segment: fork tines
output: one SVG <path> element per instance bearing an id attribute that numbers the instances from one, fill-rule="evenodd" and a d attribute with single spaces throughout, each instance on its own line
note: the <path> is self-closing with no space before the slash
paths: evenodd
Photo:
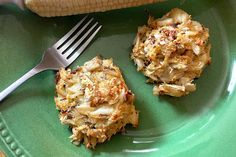
<path id="1" fill-rule="evenodd" d="M 62 54 L 64 58 L 68 59 L 69 62 L 75 60 L 83 51 L 88 45 L 95 36 L 100 29 L 101 29 L 102 25 L 99 25 L 93 18 L 89 19 L 88 16 L 86 16 L 80 21 L 65 35 L 56 43 L 54 45 L 58 52 Z"/>

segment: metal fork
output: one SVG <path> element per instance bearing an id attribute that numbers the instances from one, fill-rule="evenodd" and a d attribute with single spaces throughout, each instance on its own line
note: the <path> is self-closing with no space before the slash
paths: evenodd
<path id="1" fill-rule="evenodd" d="M 8 95 L 24 82 L 36 74 L 45 70 L 59 70 L 60 68 L 69 66 L 84 50 L 92 40 L 98 32 L 101 29 L 102 25 L 99 25 L 98 22 L 94 22 L 93 18 L 86 22 L 87 16 L 80 21 L 65 35 L 51 47 L 46 50 L 39 64 L 35 66 L 35 67 L 20 78 L 0 93 L 0 101 L 1 101 Z"/>

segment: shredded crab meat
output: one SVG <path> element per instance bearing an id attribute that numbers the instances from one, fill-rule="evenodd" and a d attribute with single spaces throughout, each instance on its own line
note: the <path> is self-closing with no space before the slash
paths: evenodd
<path id="1" fill-rule="evenodd" d="M 95 148 L 97 143 L 101 143 L 111 138 L 111 136 L 123 130 L 126 124 L 131 124 L 136 128 L 138 124 L 138 113 L 133 105 L 134 99 L 134 94 L 130 91 L 126 85 L 119 68 L 114 65 L 112 59 L 101 59 L 96 57 L 85 63 L 84 66 L 80 66 L 74 71 L 62 69 L 57 73 L 56 88 L 57 95 L 55 98 L 56 106 L 60 113 L 60 119 L 63 124 L 69 125 L 72 129 L 72 133 L 71 139 L 74 144 L 78 144 L 82 142 L 89 148 Z"/>
<path id="2" fill-rule="evenodd" d="M 138 28 L 138 32 L 134 42 L 134 46 L 132 51 L 131 56 L 137 66 L 137 70 L 142 72 L 146 76 L 148 77 L 148 82 L 155 84 L 153 91 L 153 95 L 168 95 L 178 97 L 188 94 L 196 90 L 196 86 L 193 82 L 194 79 L 200 77 L 203 70 L 211 61 L 210 52 L 210 45 L 208 41 L 209 36 L 209 32 L 207 28 L 203 26 L 198 22 L 192 20 L 190 15 L 180 9 L 177 8 L 173 9 L 161 18 L 155 20 L 153 17 L 149 17 L 148 24 Z"/>

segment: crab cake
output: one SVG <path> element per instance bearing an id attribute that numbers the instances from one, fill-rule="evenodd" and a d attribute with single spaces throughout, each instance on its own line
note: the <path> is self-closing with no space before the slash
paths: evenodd
<path id="1" fill-rule="evenodd" d="M 161 18 L 155 20 L 153 17 L 149 17 L 148 24 L 138 28 L 138 32 L 136 37 L 131 55 L 131 57 L 137 65 L 137 70 L 140 71 L 149 78 L 147 81 L 154 84 L 153 93 L 155 95 L 164 95 L 162 94 L 178 97 L 188 94 L 196 90 L 196 86 L 193 82 L 194 79 L 200 77 L 203 70 L 211 61 L 210 52 L 210 44 L 208 43 L 209 33 L 208 29 L 203 26 L 198 22 L 192 20 L 190 15 L 180 9 L 175 8 Z"/>
<path id="2" fill-rule="evenodd" d="M 102 143 L 111 138 L 111 136 L 123 130 L 126 124 L 131 124 L 136 128 L 138 125 L 138 113 L 135 109 L 134 102 L 134 95 L 128 88 L 118 67 L 114 65 L 112 59 L 101 59 L 96 57 L 87 62 L 82 66 L 79 67 L 74 71 L 62 69 L 58 72 L 56 82 L 56 89 L 57 95 L 55 98 L 56 106 L 60 113 L 59 117 L 62 123 L 69 125 L 72 129 L 72 133 L 71 139 L 74 144 L 78 144 L 82 142 L 89 148 L 95 148 L 97 143 Z"/>

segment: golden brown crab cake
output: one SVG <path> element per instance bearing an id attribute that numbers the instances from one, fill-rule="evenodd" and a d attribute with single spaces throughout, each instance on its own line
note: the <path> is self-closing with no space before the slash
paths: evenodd
<path id="1" fill-rule="evenodd" d="M 148 24 L 138 28 L 138 32 L 134 44 L 131 56 L 137 66 L 137 70 L 140 71 L 149 78 L 148 82 L 154 83 L 153 94 L 158 95 L 166 94 L 167 95 L 179 97 L 190 93 L 196 90 L 196 86 L 193 82 L 194 79 L 199 77 L 205 67 L 211 62 L 210 51 L 210 44 L 208 43 L 209 33 L 208 29 L 203 26 L 198 22 L 192 20 L 190 15 L 180 9 L 176 8 L 173 9 L 161 18 L 155 20 L 153 17 L 149 17 Z"/>
<path id="2" fill-rule="evenodd" d="M 72 134 L 71 138 L 73 143 L 78 144 L 83 141 L 87 148 L 95 148 L 97 143 L 102 143 L 106 140 L 110 140 L 111 136 L 123 130 L 126 124 L 131 124 L 136 128 L 138 125 L 138 113 L 135 109 L 134 102 L 134 95 L 127 87 L 120 71 L 118 67 L 114 65 L 112 59 L 101 59 L 96 57 L 87 62 L 82 66 L 79 67 L 74 71 L 62 69 L 58 72 L 56 82 L 56 89 L 57 95 L 55 98 L 57 108 L 60 112 L 60 119 L 63 124 L 69 125 L 72 129 Z"/>

